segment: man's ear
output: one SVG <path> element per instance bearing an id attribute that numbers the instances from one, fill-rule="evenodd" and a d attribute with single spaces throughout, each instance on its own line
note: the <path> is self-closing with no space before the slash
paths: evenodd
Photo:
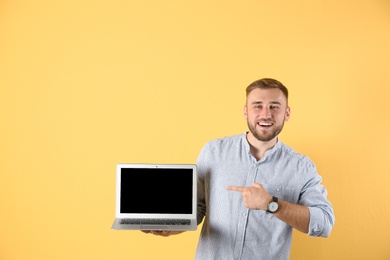
<path id="1" fill-rule="evenodd" d="M 285 120 L 283 120 L 287 122 L 288 121 L 290 117 L 291 111 L 290 107 L 287 107 L 285 114 Z"/>
<path id="2" fill-rule="evenodd" d="M 244 115 L 244 117 L 247 121 L 248 116 L 247 115 L 247 107 L 245 104 L 243 113 Z"/>

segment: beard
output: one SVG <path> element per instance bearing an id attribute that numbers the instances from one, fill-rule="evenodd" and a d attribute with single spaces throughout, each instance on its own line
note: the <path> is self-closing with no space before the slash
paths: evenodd
<path id="1" fill-rule="evenodd" d="M 256 131 L 256 124 L 252 124 L 248 121 L 247 120 L 247 124 L 250 131 L 254 137 L 258 140 L 263 142 L 267 142 L 273 139 L 282 131 L 284 125 L 284 121 L 281 125 L 279 125 L 269 131 Z"/>

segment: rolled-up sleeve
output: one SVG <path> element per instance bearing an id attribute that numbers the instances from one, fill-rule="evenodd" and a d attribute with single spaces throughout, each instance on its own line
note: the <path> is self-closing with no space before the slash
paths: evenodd
<path id="1" fill-rule="evenodd" d="M 329 236 L 334 225 L 334 220 L 335 220 L 334 216 L 333 211 L 332 209 L 326 209 L 314 207 L 309 207 L 310 217 L 309 227 L 309 231 L 308 235 L 311 236 L 316 237 L 320 236 L 323 237 L 327 237 Z"/>
<path id="2" fill-rule="evenodd" d="M 311 176 L 310 180 L 306 183 L 305 187 L 301 196 L 300 204 L 307 206 L 309 210 L 310 214 L 309 228 L 308 235 L 315 237 L 328 237 L 330 234 L 335 222 L 335 217 L 333 208 L 331 204 L 327 198 L 327 191 L 325 187 L 321 184 L 322 178 L 318 173 L 313 163 L 308 168 L 309 172 L 308 176 Z"/>

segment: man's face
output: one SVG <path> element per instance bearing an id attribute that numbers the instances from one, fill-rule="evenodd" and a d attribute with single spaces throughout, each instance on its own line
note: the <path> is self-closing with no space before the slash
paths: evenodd
<path id="1" fill-rule="evenodd" d="M 276 89 L 255 89 L 250 92 L 247 98 L 247 102 L 244 111 L 244 116 L 247 121 L 248 127 L 253 136 L 260 141 L 267 142 L 273 140 L 280 133 L 283 128 L 284 122 L 288 120 L 290 116 L 290 108 L 288 107 L 286 98 L 280 89 L 274 88 Z"/>

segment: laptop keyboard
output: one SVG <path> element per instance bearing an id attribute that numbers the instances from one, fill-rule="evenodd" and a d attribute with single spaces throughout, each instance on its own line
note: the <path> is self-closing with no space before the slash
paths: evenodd
<path id="1" fill-rule="evenodd" d="M 152 224 L 163 225 L 190 225 L 191 221 L 187 219 L 122 219 L 120 222 L 120 224 L 135 224 L 148 225 Z"/>

